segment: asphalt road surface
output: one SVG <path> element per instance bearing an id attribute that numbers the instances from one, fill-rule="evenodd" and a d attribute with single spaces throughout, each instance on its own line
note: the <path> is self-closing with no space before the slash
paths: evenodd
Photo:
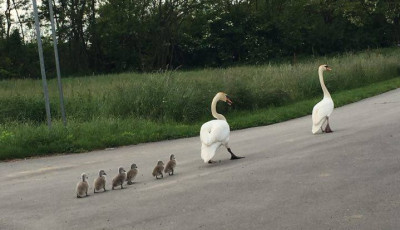
<path id="1" fill-rule="evenodd" d="M 229 154 L 222 146 L 214 159 L 219 163 L 205 165 L 200 158 L 200 141 L 198 137 L 137 145 L 92 152 L 0 163 L 0 229 L 172 229 L 176 230 L 201 229 L 342 229 L 383 230 L 400 229 L 400 89 L 339 108 L 335 109 L 330 120 L 333 134 L 311 135 L 311 117 L 307 116 L 278 124 L 232 132 L 230 145 L 234 153 L 247 158 L 234 161 L 229 160 Z M 126 186 L 126 189 L 93 194 L 93 181 L 100 168 L 107 172 L 109 182 L 116 174 L 119 166 L 129 167 L 133 161 L 138 165 L 139 174 L 134 185 Z M 170 154 L 175 154 L 177 161 L 176 175 L 157 180 L 150 175 L 158 159 L 167 161 Z M 83 171 L 89 175 L 90 195 L 86 198 L 76 199 L 75 187 Z"/>

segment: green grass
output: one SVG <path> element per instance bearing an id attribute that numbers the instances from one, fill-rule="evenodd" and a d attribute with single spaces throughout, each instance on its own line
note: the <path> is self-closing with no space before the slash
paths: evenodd
<path id="1" fill-rule="evenodd" d="M 316 71 L 320 63 L 327 63 L 333 67 L 333 71 L 325 74 L 326 84 L 334 99 L 336 107 L 400 87 L 400 49 L 382 49 L 327 58 L 310 59 L 294 66 L 288 64 L 239 67 L 224 69 L 209 69 L 194 71 L 178 71 L 148 74 L 126 73 L 125 74 L 63 79 L 68 123 L 65 129 L 60 121 L 56 84 L 55 79 L 49 82 L 51 97 L 52 114 L 55 118 L 52 130 L 48 130 L 45 121 L 45 113 L 40 81 L 28 80 L 0 81 L 0 160 L 58 153 L 80 152 L 124 145 L 198 135 L 201 124 L 212 118 L 210 114 L 210 105 L 212 97 L 219 91 L 226 91 L 234 99 L 234 106 L 229 107 L 220 102 L 218 108 L 227 118 L 233 130 L 275 123 L 309 114 L 315 104 L 321 99 L 322 95 Z"/>

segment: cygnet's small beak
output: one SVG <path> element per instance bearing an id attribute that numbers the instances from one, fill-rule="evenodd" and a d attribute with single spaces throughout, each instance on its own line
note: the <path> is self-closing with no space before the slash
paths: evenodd
<path id="1" fill-rule="evenodd" d="M 226 103 L 227 101 L 228 105 L 231 105 L 233 103 L 229 97 L 228 96 L 227 94 L 226 97 Z"/>

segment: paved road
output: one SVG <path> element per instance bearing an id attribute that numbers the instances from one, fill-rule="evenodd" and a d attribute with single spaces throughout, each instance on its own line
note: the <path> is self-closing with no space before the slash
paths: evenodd
<path id="1" fill-rule="evenodd" d="M 307 230 L 318 229 L 400 229 L 400 89 L 334 110 L 331 120 L 331 126 L 335 133 L 315 136 L 311 135 L 311 120 L 309 116 L 274 125 L 231 132 L 231 147 L 233 151 L 247 158 L 230 162 L 228 153 L 220 147 L 216 160 L 221 161 L 213 165 L 203 164 L 200 158 L 200 143 L 198 137 L 138 145 L 74 155 L 67 155 L 4 163 L 0 163 L 0 229 L 176 229 L 303 229 Z M 88 173 L 91 184 L 99 169 L 105 169 L 109 179 L 114 176 L 120 165 L 128 167 L 132 161 L 136 162 L 140 171 L 137 183 L 123 190 L 110 191 L 80 199 L 75 198 L 75 185 L 83 171 Z M 159 180 L 152 178 L 151 171 L 158 159 L 167 160 L 171 153 L 175 153 L 178 163 L 176 175 Z"/>

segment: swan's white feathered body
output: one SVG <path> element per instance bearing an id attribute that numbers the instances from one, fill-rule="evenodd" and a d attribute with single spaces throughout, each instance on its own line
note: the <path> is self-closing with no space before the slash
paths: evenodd
<path id="1" fill-rule="evenodd" d="M 331 69 L 329 66 L 325 65 L 321 65 L 318 70 L 319 78 L 322 90 L 324 95 L 323 100 L 322 100 L 313 107 L 312 114 L 312 133 L 315 134 L 321 131 L 321 132 L 333 132 L 330 130 L 329 123 L 329 118 L 333 111 L 334 107 L 334 103 L 328 90 L 325 85 L 323 77 L 323 72 L 327 70 L 330 71 Z M 322 126 L 325 126 L 325 131 L 324 131 L 324 127 Z"/>
<path id="2" fill-rule="evenodd" d="M 312 116 L 312 123 L 313 121 L 312 129 L 312 133 L 315 134 L 321 131 L 321 127 L 325 124 L 327 120 L 333 111 L 334 107 L 334 103 L 331 97 L 326 97 L 318 103 L 313 107 Z"/>
<path id="3" fill-rule="evenodd" d="M 217 113 L 216 106 L 218 101 L 224 101 L 230 105 L 233 103 L 228 96 L 224 92 L 220 92 L 215 95 L 212 101 L 211 106 L 211 112 L 213 116 L 217 120 L 212 120 L 203 124 L 200 130 L 200 139 L 202 143 L 201 152 L 201 157 L 205 163 L 213 163 L 211 159 L 215 156 L 216 151 L 222 144 L 227 149 L 231 156 L 231 160 L 234 160 L 244 158 L 244 157 L 237 156 L 233 153 L 228 144 L 229 140 L 230 131 L 230 127 L 225 118 L 222 114 Z"/>
<path id="4" fill-rule="evenodd" d="M 202 124 L 200 132 L 200 138 L 202 143 L 201 152 L 201 157 L 205 163 L 209 162 L 215 155 L 217 149 L 222 145 L 228 146 L 227 145 L 229 141 L 230 131 L 229 124 L 224 120 L 213 120 Z"/>

